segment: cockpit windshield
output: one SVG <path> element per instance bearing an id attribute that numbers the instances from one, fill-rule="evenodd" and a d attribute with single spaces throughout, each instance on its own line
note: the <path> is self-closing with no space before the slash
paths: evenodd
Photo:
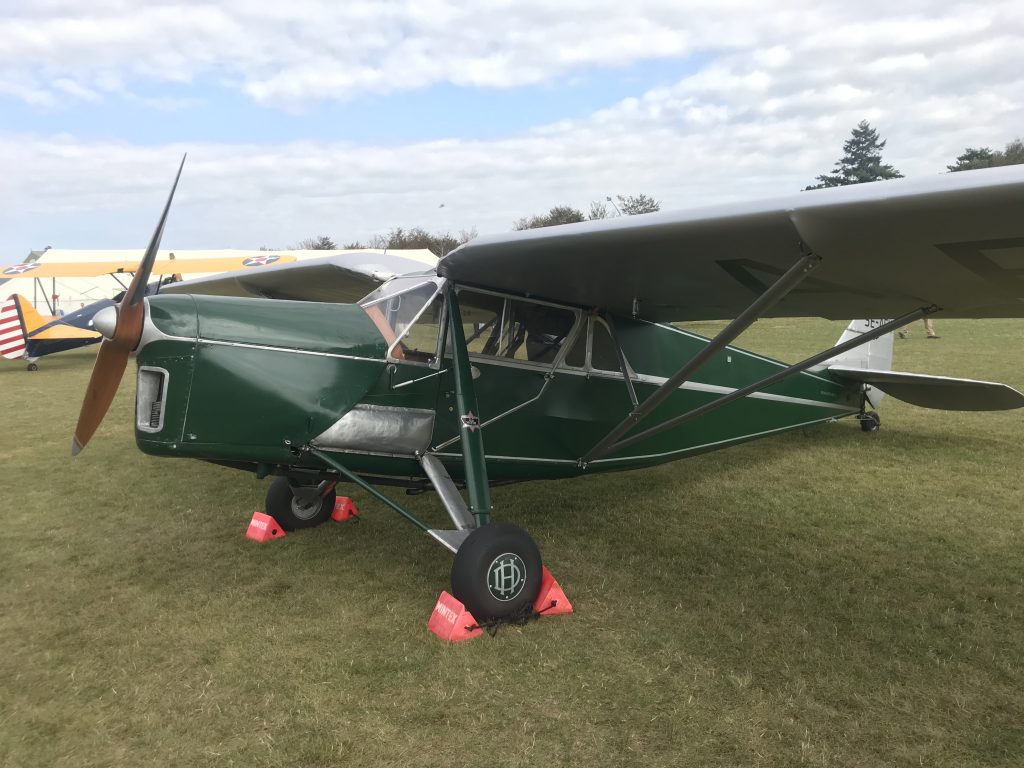
<path id="1" fill-rule="evenodd" d="M 421 275 L 395 278 L 382 285 L 359 302 L 385 338 L 389 346 L 388 355 L 393 358 L 418 362 L 434 363 L 442 304 L 440 291 L 444 281 L 439 277 Z"/>

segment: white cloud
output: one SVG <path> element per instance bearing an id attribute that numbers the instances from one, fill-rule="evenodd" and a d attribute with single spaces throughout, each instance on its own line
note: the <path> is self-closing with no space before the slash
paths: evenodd
<path id="1" fill-rule="evenodd" d="M 581 119 L 557 121 L 508 138 L 484 141 L 468 136 L 396 146 L 295 142 L 278 145 L 207 144 L 149 147 L 117 142 L 82 142 L 73 137 L 0 136 L 0 245 L 19 253 L 32 246 L 132 246 L 145 242 L 180 153 L 191 152 L 167 236 L 170 244 L 185 247 L 284 245 L 320 231 L 348 241 L 401 225 L 455 230 L 475 225 L 482 231 L 507 229 L 516 218 L 562 203 L 585 205 L 608 194 L 647 192 L 676 207 L 793 192 L 832 167 L 850 130 L 860 119 L 870 119 L 888 141 L 885 157 L 908 176 L 939 173 L 967 146 L 999 146 L 1024 132 L 1024 6 L 1015 0 L 966 7 L 923 2 L 845 4 L 778 2 L 767 12 L 751 2 L 657 3 L 482 3 L 468 8 L 437 0 L 389 3 L 239 2 L 142 4 L 109 0 L 89 5 L 91 17 L 79 16 L 80 2 L 37 2 L 0 22 L 0 91 L 41 105 L 115 92 L 148 100 L 143 80 L 168 79 L 188 83 L 213 71 L 260 102 L 286 107 L 359 93 L 419 88 L 442 81 L 492 87 L 539 82 L 582 68 L 613 66 L 646 58 L 702 53 L 707 65 L 673 85 L 638 94 Z"/>
<path id="2" fill-rule="evenodd" d="M 547 81 L 582 68 L 609 68 L 644 60 L 683 56 L 697 51 L 740 51 L 764 41 L 768 67 L 787 61 L 789 41 L 828 36 L 830 47 L 862 50 L 866 44 L 885 47 L 894 28 L 924 44 L 948 38 L 947 24 L 934 9 L 913 13 L 913 4 L 897 19 L 849 24 L 849 8 L 843 3 L 810 11 L 797 0 L 775 3 L 767 14 L 752 0 L 740 2 L 586 1 L 551 3 L 546 0 L 451 2 L 445 0 L 337 3 L 332 0 L 225 0 L 221 2 L 136 2 L 112 0 L 77 2 L 26 0 L 0 20 L 0 76 L 31 63 L 35 89 L 50 89 L 57 78 L 74 79 L 85 89 L 102 91 L 101 81 L 113 72 L 126 82 L 186 82 L 211 73 L 227 74 L 243 92 L 265 105 L 291 106 L 322 100 L 345 99 L 366 91 L 399 91 L 442 82 L 499 88 Z M 873 1 L 857 9 L 870 20 L 884 4 Z M 957 28 L 977 29 L 979 22 L 957 20 Z M 832 33 L 845 24 L 846 36 Z"/>

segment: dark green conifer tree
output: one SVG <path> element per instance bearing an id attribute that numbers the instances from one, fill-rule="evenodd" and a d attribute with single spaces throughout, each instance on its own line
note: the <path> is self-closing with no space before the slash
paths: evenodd
<path id="1" fill-rule="evenodd" d="M 851 137 L 843 145 L 844 155 L 836 164 L 832 172 L 816 177 L 819 183 L 805 188 L 815 189 L 848 185 L 894 178 L 902 178 L 902 174 L 891 165 L 882 163 L 882 152 L 887 142 L 880 140 L 877 131 L 866 121 L 862 121 L 853 129 Z"/>

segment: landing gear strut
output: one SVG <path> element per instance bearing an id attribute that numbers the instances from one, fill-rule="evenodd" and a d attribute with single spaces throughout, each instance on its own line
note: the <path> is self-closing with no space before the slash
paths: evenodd
<path id="1" fill-rule="evenodd" d="M 506 523 L 488 523 L 478 526 L 440 461 L 433 455 L 422 456 L 421 461 L 427 474 L 456 527 L 453 531 L 435 529 L 409 511 L 404 509 L 360 477 L 349 470 L 332 455 L 311 448 L 311 453 L 349 480 L 393 509 L 455 554 L 451 574 L 452 593 L 477 620 L 514 617 L 525 613 L 534 603 L 540 591 L 542 575 L 542 560 L 537 545 L 527 533 L 517 526 Z"/>

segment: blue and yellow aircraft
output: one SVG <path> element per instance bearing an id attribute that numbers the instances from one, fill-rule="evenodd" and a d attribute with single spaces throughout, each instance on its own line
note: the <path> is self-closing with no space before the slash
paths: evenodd
<path id="1" fill-rule="evenodd" d="M 28 299 L 18 294 L 11 294 L 0 307 L 0 356 L 10 360 L 25 359 L 28 371 L 38 370 L 37 360 L 41 357 L 99 342 L 102 336 L 92 327 L 92 320 L 96 313 L 121 301 L 123 290 L 112 298 L 98 301 L 67 314 L 57 315 L 53 306 L 49 316 L 41 315 Z M 158 293 L 161 287 L 181 280 L 183 274 L 217 273 L 294 262 L 295 256 L 284 254 L 268 254 L 247 258 L 168 259 L 155 261 L 151 274 L 169 276 L 147 285 L 147 295 Z M 13 278 L 52 279 L 131 275 L 137 267 L 137 262 L 113 261 L 89 262 L 50 262 L 30 261 L 0 268 L 0 291 L 4 280 Z"/>

